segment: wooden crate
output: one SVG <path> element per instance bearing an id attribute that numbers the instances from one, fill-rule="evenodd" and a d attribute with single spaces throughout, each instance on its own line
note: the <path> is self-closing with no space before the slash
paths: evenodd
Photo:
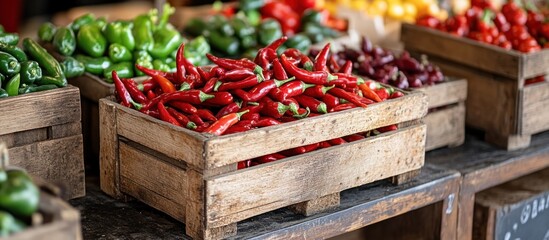
<path id="1" fill-rule="evenodd" d="M 461 145 L 464 141 L 465 135 L 465 101 L 467 97 L 467 81 L 464 79 L 452 79 L 435 85 L 417 89 L 424 92 L 427 96 L 429 101 L 429 112 L 424 119 L 424 121 L 427 127 L 426 148 L 427 151 L 446 146 L 453 147 Z"/>
<path id="2" fill-rule="evenodd" d="M 544 113 L 549 111 L 549 95 L 547 91 L 549 87 L 549 82 L 527 85 L 523 84 L 526 79 L 548 73 L 549 65 L 549 50 L 528 54 L 523 54 L 516 51 L 509 51 L 499 47 L 485 44 L 466 38 L 457 37 L 447 33 L 419 26 L 403 24 L 401 37 L 406 49 L 413 53 L 425 53 L 429 55 L 429 60 L 439 65 L 447 75 L 462 77 L 468 79 L 468 97 L 466 103 L 466 123 L 486 132 L 486 141 L 499 146 L 512 150 L 528 147 L 530 143 L 531 135 L 544 131 L 549 130 L 549 118 Z"/>
<path id="3" fill-rule="evenodd" d="M 44 179 L 49 182 L 61 185 L 66 191 L 65 199 L 85 196 L 84 164 L 83 159 L 83 143 L 80 118 L 80 101 L 78 88 L 69 85 L 68 87 L 0 99 L 0 142 L 5 142 L 8 148 L 12 165 L 24 168 L 31 174 Z"/>
<path id="4" fill-rule="evenodd" d="M 427 113 L 427 102 L 425 94 L 413 91 L 403 97 L 368 106 L 302 120 L 225 136 L 206 135 L 169 124 L 118 104 L 109 99 L 100 99 L 101 146 L 100 167 L 102 190 L 113 197 L 122 198 L 127 194 L 156 208 L 185 223 L 187 234 L 194 238 L 215 239 L 236 234 L 236 222 L 267 212 L 292 205 L 295 210 L 309 215 L 338 205 L 341 191 L 378 180 L 393 177 L 397 183 L 416 173 L 423 166 L 425 146 L 425 125 L 417 121 Z M 401 129 L 347 144 L 332 147 L 237 171 L 237 162 L 287 149 L 340 137 L 406 121 L 409 125 Z"/>
<path id="5" fill-rule="evenodd" d="M 475 201 L 475 210 L 473 224 L 473 239 L 547 239 L 549 236 L 549 168 L 486 190 L 476 194 Z"/>

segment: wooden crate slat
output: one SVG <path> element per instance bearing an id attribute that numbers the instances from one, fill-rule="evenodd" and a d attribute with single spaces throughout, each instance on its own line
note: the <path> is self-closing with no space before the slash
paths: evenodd
<path id="1" fill-rule="evenodd" d="M 439 107 L 459 102 L 465 101 L 467 97 L 467 81 L 464 79 L 456 79 L 444 82 L 430 86 L 418 89 L 419 91 L 423 91 L 427 96 L 429 103 L 427 108 L 432 108 Z"/>
<path id="2" fill-rule="evenodd" d="M 542 82 L 544 83 L 534 84 L 530 86 L 525 86 L 522 93 L 522 105 L 521 105 L 523 121 L 521 123 L 521 134 L 534 134 L 542 131 L 549 130 L 549 82 Z"/>
<path id="3" fill-rule="evenodd" d="M 81 118 L 80 113 L 80 101 L 78 96 L 79 92 L 78 89 L 72 86 L 63 88 L 11 97 L 0 100 L 0 112 L 3 112 L 0 116 L 0 135 L 40 128 L 72 122 L 80 122 Z"/>
<path id="4" fill-rule="evenodd" d="M 118 106 L 116 117 L 118 134 L 142 145 L 164 154 L 174 159 L 184 162 L 201 169 L 203 165 L 202 156 L 202 152 L 203 142 L 206 138 L 201 134 L 193 131 L 178 127 L 138 112 L 132 109 L 121 107 L 122 105 L 114 104 Z"/>
<path id="5" fill-rule="evenodd" d="M 47 181 L 58 184 L 67 190 L 67 196 L 72 197 L 80 197 L 85 195 L 84 163 L 82 158 L 83 150 L 83 143 L 82 134 L 69 137 L 38 142 L 9 149 L 10 159 L 10 164 L 16 166 L 24 168 L 33 175 L 39 176 Z M 62 170 L 58 169 L 62 166 Z"/>
<path id="6" fill-rule="evenodd" d="M 217 227 L 245 219 L 252 216 L 309 199 L 316 198 L 374 181 L 419 168 L 424 164 L 425 124 L 402 129 L 378 136 L 338 146 L 333 149 L 325 149 L 252 168 L 211 178 L 206 180 L 206 206 L 208 210 L 206 221 L 207 227 Z"/>
<path id="7" fill-rule="evenodd" d="M 444 146 L 457 146 L 464 142 L 465 134 L 465 107 L 464 102 L 456 105 L 432 112 L 431 112 L 423 119 L 427 127 L 426 150 L 427 151 Z"/>
<path id="8" fill-rule="evenodd" d="M 120 191 L 119 162 L 118 143 L 116 112 L 117 112 L 115 104 L 105 99 L 101 99 L 99 104 L 100 118 L 100 155 L 100 186 L 103 191 L 112 196 L 118 198 L 123 197 Z"/>
<path id="9" fill-rule="evenodd" d="M 79 122 L 72 122 L 64 124 L 56 125 L 49 127 L 49 131 L 48 134 L 50 139 L 55 139 L 78 135 L 82 134 L 81 122 L 77 121 Z"/>
<path id="10" fill-rule="evenodd" d="M 379 104 L 370 105 L 366 108 L 356 108 L 351 110 L 309 118 L 305 121 L 297 121 L 276 126 L 256 129 L 237 134 L 218 137 L 207 140 L 205 144 L 205 155 L 207 167 L 217 167 L 292 148 L 323 141 L 356 133 L 420 118 L 427 113 L 426 95 L 416 92 L 397 99 L 390 100 Z"/>
<path id="11" fill-rule="evenodd" d="M 549 59 L 549 51 L 545 49 L 541 51 L 522 55 L 522 62 L 523 62 L 522 66 L 523 78 L 527 78 L 534 77 L 542 75 L 549 73 L 549 65 L 548 67 Z"/>
<path id="12" fill-rule="evenodd" d="M 43 141 L 48 139 L 48 127 L 43 127 L 45 128 L 40 128 L 27 130 L 19 132 L 6 134 L 4 135 L 0 135 L 0 142 L 5 143 L 8 148 L 26 145 L 36 142 Z"/>
<path id="13" fill-rule="evenodd" d="M 138 183 L 145 188 L 152 190 L 169 199 L 177 203 L 184 203 L 186 200 L 185 195 L 186 175 L 184 170 L 176 168 L 156 158 L 125 143 L 121 142 L 119 146 L 120 148 L 120 173 L 121 177 L 126 178 Z"/>

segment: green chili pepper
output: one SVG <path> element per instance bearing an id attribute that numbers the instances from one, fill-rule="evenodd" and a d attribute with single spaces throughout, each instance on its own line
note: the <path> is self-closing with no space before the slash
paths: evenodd
<path id="1" fill-rule="evenodd" d="M 126 48 L 132 52 L 135 47 L 135 41 L 134 37 L 132 33 L 133 23 L 124 21 L 116 21 L 107 24 L 103 32 L 108 42 L 113 43 L 118 43 Z"/>
<path id="2" fill-rule="evenodd" d="M 54 84 L 60 87 L 63 87 L 67 85 L 67 81 L 65 77 L 62 69 L 58 61 L 52 56 L 42 47 L 36 42 L 28 37 L 23 40 L 23 48 L 28 54 L 30 58 L 38 62 L 43 72 L 43 77 L 39 81 L 40 84 Z"/>
<path id="3" fill-rule="evenodd" d="M 288 39 L 284 44 L 287 48 L 293 48 L 297 49 L 302 52 L 305 52 L 311 47 L 312 43 L 310 39 L 305 35 L 300 33 L 293 36 L 289 38 Z"/>
<path id="4" fill-rule="evenodd" d="M 175 13 L 175 8 L 171 6 L 167 3 L 166 2 L 163 6 L 162 16 L 160 18 L 158 23 L 156 27 L 157 29 L 161 29 L 167 26 L 168 25 L 169 17 L 173 14 Z"/>
<path id="5" fill-rule="evenodd" d="M 22 49 L 18 47 L 13 45 L 9 45 L 5 43 L 1 43 L 0 41 L 0 51 L 6 52 L 14 57 L 20 62 L 27 61 L 27 57 L 23 50 Z"/>
<path id="6" fill-rule="evenodd" d="M 54 36 L 53 41 L 53 45 L 56 51 L 65 56 L 69 56 L 73 54 L 76 48 L 76 40 L 75 35 L 72 29 L 68 27 L 62 27 L 58 28 Z"/>
<path id="7" fill-rule="evenodd" d="M 114 63 L 126 61 L 131 61 L 133 57 L 131 53 L 127 48 L 120 44 L 116 43 L 112 43 L 109 47 L 108 54 L 112 62 Z"/>
<path id="8" fill-rule="evenodd" d="M 107 41 L 101 32 L 98 26 L 92 24 L 88 24 L 81 27 L 77 35 L 77 44 L 80 49 L 89 55 L 93 57 L 98 57 L 103 56 L 107 47 Z"/>
<path id="9" fill-rule="evenodd" d="M 10 77 L 20 72 L 20 67 L 21 67 L 17 59 L 11 55 L 7 53 L 3 52 L 0 51 L 0 73 L 1 73 L 9 77 Z"/>
<path id="10" fill-rule="evenodd" d="M 184 28 L 184 31 L 192 36 L 198 36 L 202 35 L 203 31 L 208 28 L 208 24 L 203 20 L 199 18 L 193 18 L 188 22 Z"/>
<path id="11" fill-rule="evenodd" d="M 134 68 L 134 72 L 136 76 L 144 76 L 145 74 L 136 68 L 135 65 L 140 65 L 146 68 L 153 69 L 152 59 L 150 60 L 145 59 L 141 58 L 135 61 Z"/>
<path id="12" fill-rule="evenodd" d="M 153 23 L 152 18 L 156 16 L 156 11 L 151 11 L 147 14 L 139 15 L 134 19 L 132 32 L 135 40 L 135 45 L 136 49 L 141 50 L 151 50 L 154 44 L 153 31 Z"/>
<path id="13" fill-rule="evenodd" d="M 59 88 L 57 86 L 52 84 L 47 84 L 49 85 L 39 85 L 41 86 L 33 85 L 29 85 L 22 88 L 19 88 L 19 94 L 24 94 L 28 93 L 44 91 L 49 90 L 55 89 Z"/>
<path id="14" fill-rule="evenodd" d="M 21 231 L 25 229 L 26 225 L 21 221 L 17 219 L 11 214 L 9 212 L 3 211 L 0 210 L 0 237 L 6 237 L 13 234 Z M 1 94 L 0 97 L 1 99 Z"/>
<path id="15" fill-rule="evenodd" d="M 240 45 L 240 44 L 237 38 L 229 36 L 222 35 L 222 34 L 216 31 L 214 31 L 209 33 L 208 39 L 213 48 L 214 48 L 219 51 L 228 55 L 236 55 L 238 52 Z"/>
<path id="16" fill-rule="evenodd" d="M 16 96 L 18 95 L 18 91 L 20 84 L 20 74 L 15 74 L 6 84 L 5 89 L 7 92 L 9 96 Z M 0 201 L 0 207 L 1 205 L 1 200 Z M 0 191 L 0 196 L 1 194 L 1 190 Z M 1 185 L 0 188 L 1 189 Z M 1 198 L 1 195 L 0 197 Z"/>
<path id="17" fill-rule="evenodd" d="M 107 82 L 112 83 L 112 71 L 115 70 L 120 78 L 130 78 L 134 76 L 134 71 L 133 73 L 134 66 L 132 62 L 122 62 L 114 64 L 113 64 L 104 70 L 103 75 L 105 77 Z"/>
<path id="18" fill-rule="evenodd" d="M 8 209 L 12 213 L 19 216 L 29 216 L 37 210 L 39 201 L 39 191 L 30 178 L 23 170 L 15 170 L 11 169 L 6 171 L 7 175 L 7 180 L 0 185 L 0 207 L 3 209 Z"/>
<path id="19" fill-rule="evenodd" d="M 241 10 L 246 10 L 244 11 L 251 10 L 256 10 L 260 8 L 265 5 L 265 1 L 263 0 L 239 0 L 239 4 L 238 5 Z"/>
<path id="20" fill-rule="evenodd" d="M 25 84 L 31 84 L 38 80 L 42 78 L 42 70 L 39 65 L 38 62 L 34 61 L 26 61 L 21 63 L 21 69 L 20 74 L 21 78 L 21 82 Z"/>
<path id="21" fill-rule="evenodd" d="M 163 59 L 169 56 L 169 54 L 177 49 L 183 41 L 183 39 L 178 31 L 171 25 L 167 25 L 166 27 L 157 29 L 154 33 L 154 43 L 153 48 L 149 50 L 151 56 L 156 59 Z"/>
<path id="22" fill-rule="evenodd" d="M 45 42 L 50 42 L 52 41 L 54 36 L 57 29 L 55 25 L 50 22 L 45 22 L 39 27 L 38 34 L 39 39 Z"/>
<path id="23" fill-rule="evenodd" d="M 276 40 L 282 37 L 282 32 L 280 24 L 276 20 L 272 19 L 266 19 L 259 25 L 258 29 L 259 35 L 259 43 L 263 45 L 267 45 Z"/>
<path id="24" fill-rule="evenodd" d="M 93 13 L 87 13 L 77 18 L 70 24 L 70 28 L 75 32 L 78 32 L 82 26 L 86 25 L 95 21 L 95 17 Z"/>
<path id="25" fill-rule="evenodd" d="M 71 78 L 80 76 L 85 73 L 85 68 L 84 64 L 72 57 L 67 57 L 61 62 L 61 66 L 63 70 L 64 74 L 67 78 Z"/>
<path id="26" fill-rule="evenodd" d="M 4 98 L 9 96 L 9 95 L 6 90 L 5 90 L 1 88 L 0 89 L 0 98 Z"/>
<path id="27" fill-rule="evenodd" d="M 19 38 L 18 34 L 10 33 L 0 33 L 0 42 L 2 42 L 11 45 L 17 45 Z"/>
<path id="28" fill-rule="evenodd" d="M 170 71 L 170 67 L 165 63 L 162 60 L 156 59 L 152 62 L 153 64 L 153 69 L 159 70 L 161 71 L 168 72 Z"/>
<path id="29" fill-rule="evenodd" d="M 99 75 L 103 74 L 104 69 L 108 68 L 111 64 L 110 58 L 106 57 L 92 58 L 92 57 L 81 55 L 76 55 L 76 60 L 80 62 L 84 65 L 85 69 L 85 71 L 90 73 L 92 74 Z"/>

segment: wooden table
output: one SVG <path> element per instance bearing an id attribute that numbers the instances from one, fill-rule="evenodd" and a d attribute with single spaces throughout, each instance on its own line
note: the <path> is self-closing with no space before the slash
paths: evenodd
<path id="1" fill-rule="evenodd" d="M 538 134 L 533 136 L 530 147 L 522 150 L 508 152 L 491 146 L 481 140 L 481 134 L 467 134 L 465 144 L 459 147 L 450 149 L 446 148 L 437 150 L 427 153 L 426 158 L 426 162 L 432 164 L 448 169 L 454 169 L 460 171 L 463 177 L 461 189 L 459 195 L 458 224 L 457 239 L 472 239 L 472 233 L 475 194 L 486 189 L 542 169 L 549 167 L 549 132 Z"/>
<path id="2" fill-rule="evenodd" d="M 248 219 L 238 223 L 239 233 L 233 239 L 293 239 L 298 238 L 317 239 L 333 237 L 348 232 L 436 203 L 440 204 L 435 213 L 438 217 L 437 223 L 432 225 L 431 234 L 441 239 L 451 239 L 456 236 L 457 206 L 457 196 L 459 189 L 460 176 L 457 172 L 430 165 L 426 165 L 419 177 L 409 183 L 398 186 L 393 186 L 387 181 L 380 181 L 341 192 L 341 206 L 331 211 L 307 217 L 295 214 L 291 211 L 284 208 Z M 74 200 L 70 203 L 81 211 L 84 239 L 189 239 L 184 233 L 185 228 L 183 224 L 137 201 L 131 201 L 127 203 L 117 201 L 105 195 L 99 190 L 97 179 L 88 179 L 88 193 L 86 197 Z"/>

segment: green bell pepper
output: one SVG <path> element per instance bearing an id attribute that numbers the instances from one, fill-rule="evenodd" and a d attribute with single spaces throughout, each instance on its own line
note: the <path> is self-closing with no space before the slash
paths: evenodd
<path id="1" fill-rule="evenodd" d="M 154 44 L 153 31 L 153 18 L 156 18 L 157 12 L 158 11 L 152 10 L 149 13 L 137 16 L 133 21 L 133 27 L 132 31 L 135 42 L 136 49 L 141 50 L 151 50 Z"/>
<path id="2" fill-rule="evenodd" d="M 82 26 L 95 22 L 95 17 L 93 13 L 87 13 L 77 18 L 69 25 L 71 29 L 75 32 L 78 32 Z"/>
<path id="3" fill-rule="evenodd" d="M 4 98 L 9 96 L 9 95 L 6 90 L 5 90 L 1 88 L 0 89 L 0 98 Z"/>
<path id="4" fill-rule="evenodd" d="M 120 44 L 116 43 L 112 43 L 109 47 L 108 53 L 109 57 L 113 63 L 116 63 L 126 61 L 131 61 L 133 58 L 132 53 L 127 48 Z"/>
<path id="5" fill-rule="evenodd" d="M 5 43 L 1 43 L 0 41 L 0 51 L 6 52 L 14 57 L 20 62 L 28 61 L 27 60 L 27 56 L 22 49 L 18 47 L 13 45 L 9 45 Z"/>
<path id="6" fill-rule="evenodd" d="M 307 23 L 312 23 L 316 24 L 321 25 L 324 17 L 322 13 L 320 11 L 313 9 L 306 9 L 303 13 L 302 17 L 301 18 L 301 24 L 304 25 Z"/>
<path id="7" fill-rule="evenodd" d="M 34 61 L 26 61 L 21 63 L 21 69 L 20 74 L 21 78 L 21 82 L 25 84 L 31 84 L 38 80 L 42 78 L 42 70 L 39 65 L 38 62 Z"/>
<path id="8" fill-rule="evenodd" d="M 171 71 L 170 70 L 170 67 L 165 63 L 162 60 L 156 59 L 152 61 L 153 67 L 153 69 L 162 71 L 167 72 Z"/>
<path id="9" fill-rule="evenodd" d="M 255 35 L 256 31 L 255 27 L 245 20 L 245 17 L 240 17 L 236 16 L 238 17 L 234 17 L 230 20 L 230 24 L 234 30 L 234 31 L 238 37 L 242 39 L 243 38 L 249 36 Z"/>
<path id="10" fill-rule="evenodd" d="M 76 77 L 83 75 L 85 71 L 85 67 L 84 64 L 72 57 L 67 57 L 61 62 L 61 66 L 63 70 L 64 74 L 67 78 L 71 78 Z"/>
<path id="11" fill-rule="evenodd" d="M 10 77 L 20 72 L 20 64 L 17 59 L 10 54 L 3 52 L 0 51 L 0 72 L 8 77 Z"/>
<path id="12" fill-rule="evenodd" d="M 85 68 L 85 71 L 88 72 L 92 74 L 99 75 L 103 74 L 104 69 L 108 68 L 111 64 L 111 60 L 107 57 L 103 57 L 93 58 L 88 56 L 82 55 L 76 55 L 76 60 L 83 64 Z"/>
<path id="13" fill-rule="evenodd" d="M 235 37 L 230 36 L 226 36 L 222 34 L 217 31 L 213 31 L 208 35 L 208 39 L 213 48 L 225 54 L 233 56 L 237 54 L 239 50 L 240 46 L 240 44 L 237 38 Z"/>
<path id="14" fill-rule="evenodd" d="M 26 228 L 26 225 L 21 221 L 17 219 L 11 214 L 9 212 L 3 211 L 0 210 L 0 237 L 6 237 L 10 235 L 21 231 Z M 1 94 L 0 97 L 1 99 Z"/>
<path id="15" fill-rule="evenodd" d="M 98 57 L 103 56 L 107 47 L 107 40 L 103 35 L 99 27 L 93 24 L 89 24 L 81 27 L 77 35 L 77 44 L 79 48 L 90 56 L 94 57 Z"/>
<path id="16" fill-rule="evenodd" d="M 240 9 L 245 11 L 250 10 L 256 10 L 264 6 L 265 5 L 265 1 L 263 0 L 239 0 L 239 4 L 238 5 Z"/>
<path id="17" fill-rule="evenodd" d="M 104 69 L 103 75 L 105 78 L 107 82 L 112 83 L 112 71 L 115 70 L 120 78 L 130 78 L 134 76 L 134 66 L 132 62 L 121 62 L 119 63 L 113 64 L 110 66 Z"/>
<path id="18" fill-rule="evenodd" d="M 312 43 L 310 39 L 305 35 L 301 33 L 300 33 L 288 38 L 288 40 L 283 44 L 288 48 L 293 48 L 297 49 L 302 52 L 307 52 L 310 47 L 311 47 Z"/>
<path id="19" fill-rule="evenodd" d="M 209 44 L 204 36 L 200 36 L 195 38 L 187 43 L 185 45 L 184 53 L 186 57 L 197 56 L 204 56 L 211 51 L 211 49 Z"/>
<path id="20" fill-rule="evenodd" d="M 53 45 L 56 51 L 65 56 L 69 56 L 73 54 L 76 48 L 76 40 L 75 35 L 72 29 L 68 27 L 59 27 L 56 32 L 53 38 Z"/>
<path id="21" fill-rule="evenodd" d="M 133 59 L 134 61 L 138 61 L 139 59 L 144 60 L 151 62 L 153 61 L 153 59 L 151 55 L 146 51 L 142 50 L 136 50 L 138 51 L 134 51 L 133 55 Z"/>
<path id="22" fill-rule="evenodd" d="M 57 29 L 55 25 L 50 22 L 46 22 L 40 25 L 38 32 L 38 36 L 40 40 L 46 42 L 50 42 L 52 41 L 54 36 Z"/>
<path id="23" fill-rule="evenodd" d="M 5 89 L 9 96 L 16 96 L 18 95 L 18 91 L 20 84 L 20 74 L 15 74 L 6 84 Z M 0 191 L 0 196 L 1 194 L 1 190 Z M 1 203 L 0 206 L 1 208 Z M 0 197 L 1 199 L 1 195 Z M 1 189 L 1 186 L 0 188 Z"/>
<path id="24" fill-rule="evenodd" d="M 49 85 L 39 85 L 41 86 L 33 85 L 29 85 L 22 88 L 19 88 L 19 94 L 24 94 L 28 93 L 44 91 L 49 90 L 55 89 L 59 88 L 57 86 L 52 84 L 47 84 Z"/>
<path id="25" fill-rule="evenodd" d="M 259 43 L 263 45 L 267 45 L 278 39 L 282 37 L 282 32 L 281 27 L 279 22 L 273 19 L 266 19 L 259 25 L 258 29 L 259 35 Z"/>
<path id="26" fill-rule="evenodd" d="M 40 84 L 54 84 L 60 87 L 63 87 L 67 85 L 67 81 L 63 71 L 58 61 L 51 55 L 41 46 L 35 41 L 29 38 L 25 38 L 23 41 L 23 48 L 28 54 L 30 58 L 38 62 L 43 72 L 43 77 L 39 81 Z"/>
<path id="27" fill-rule="evenodd" d="M 18 34 L 10 33 L 0 33 L 0 42 L 2 42 L 11 45 L 17 45 L 17 44 L 19 40 L 19 36 Z"/>
<path id="28" fill-rule="evenodd" d="M 170 53 L 177 50 L 177 49 L 183 41 L 183 39 L 179 32 L 171 25 L 166 25 L 166 27 L 157 29 L 153 34 L 154 38 L 154 43 L 153 48 L 149 50 L 150 55 L 156 59 L 163 59 L 168 57 Z"/>
<path id="29" fill-rule="evenodd" d="M 7 175 L 7 180 L 0 185 L 0 208 L 5 209 L 14 214 L 20 216 L 30 216 L 37 210 L 39 201 L 39 191 L 32 181 L 32 179 L 22 170 L 15 170 L 11 169 L 6 171 Z"/>
<path id="30" fill-rule="evenodd" d="M 132 33 L 133 23 L 124 21 L 116 21 L 107 24 L 103 32 L 108 42 L 112 43 L 116 43 L 121 45 L 131 51 L 135 48 L 135 39 Z"/>
<path id="31" fill-rule="evenodd" d="M 144 58 L 140 58 L 136 60 L 134 66 L 134 72 L 136 76 L 144 76 L 145 74 L 135 67 L 135 64 L 140 65 L 144 67 L 149 69 L 153 69 L 152 58 L 149 60 Z"/>
<path id="32" fill-rule="evenodd" d="M 201 36 L 204 30 L 205 30 L 208 28 L 208 24 L 203 20 L 199 18 L 193 18 L 188 22 L 184 28 L 183 32 L 187 33 L 192 36 Z"/>

